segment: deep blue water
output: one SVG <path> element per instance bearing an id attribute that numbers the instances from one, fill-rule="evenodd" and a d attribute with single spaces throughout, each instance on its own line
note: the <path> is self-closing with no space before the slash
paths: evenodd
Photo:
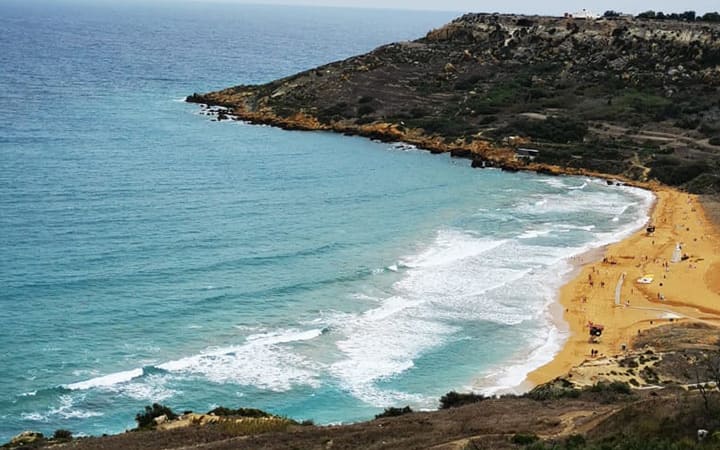
<path id="1" fill-rule="evenodd" d="M 569 267 L 564 258 L 618 238 L 643 222 L 650 197 L 641 191 L 607 186 L 599 181 L 472 170 L 467 162 L 356 138 L 211 121 L 181 99 L 186 95 L 239 84 L 263 82 L 366 51 L 387 42 L 416 38 L 452 19 L 452 13 L 194 4 L 111 4 L 8 1 L 0 3 L 0 342 L 0 442 L 27 428 L 48 433 L 60 427 L 87 434 L 115 433 L 133 426 L 133 417 L 145 405 L 158 400 L 178 410 L 204 411 L 218 405 L 256 407 L 292 417 L 326 423 L 367 419 L 388 405 L 434 408 L 440 395 L 452 389 L 494 389 L 516 386 L 529 369 L 549 359 L 564 337 L 548 318 L 548 306 Z"/>

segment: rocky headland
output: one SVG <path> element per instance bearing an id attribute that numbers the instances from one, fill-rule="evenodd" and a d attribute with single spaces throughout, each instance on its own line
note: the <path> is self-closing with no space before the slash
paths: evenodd
<path id="1" fill-rule="evenodd" d="M 335 62 L 262 85 L 233 87 L 216 92 L 189 95 L 187 101 L 209 105 L 219 120 L 231 118 L 292 129 L 333 131 L 390 141 L 404 141 L 435 152 L 451 152 L 454 156 L 471 158 L 475 167 L 498 167 L 516 170 L 613 176 L 632 182 L 656 181 L 700 193 L 720 193 L 720 24 L 617 17 L 598 20 L 493 14 L 467 14 L 415 41 L 388 44 L 366 54 Z M 534 160 L 516 155 L 517 148 L 540 150 Z"/>

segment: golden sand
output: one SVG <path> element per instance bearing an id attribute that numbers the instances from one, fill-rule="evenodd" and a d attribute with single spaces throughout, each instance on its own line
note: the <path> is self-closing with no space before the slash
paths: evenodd
<path id="1" fill-rule="evenodd" d="M 702 321 L 720 326 L 720 238 L 714 225 L 707 217 L 696 196 L 669 189 L 662 188 L 655 191 L 657 198 L 649 223 L 655 226 L 655 232 L 650 234 L 645 229 L 620 242 L 608 246 L 602 261 L 595 261 L 582 267 L 577 277 L 560 290 L 560 303 L 564 311 L 564 320 L 568 323 L 570 335 L 563 348 L 552 361 L 529 374 L 527 380 L 528 384 L 537 385 L 566 374 L 574 367 L 591 360 L 622 353 L 624 345 L 628 347 L 641 330 L 678 321 Z M 588 321 L 604 325 L 604 330 L 597 343 L 590 343 Z M 670 262 L 677 244 L 681 245 L 684 259 L 676 263 Z M 622 273 L 626 276 L 620 290 L 620 305 L 616 305 L 616 288 Z M 636 281 L 646 275 L 653 275 L 652 284 L 641 284 Z M 597 350 L 597 356 L 591 354 L 592 350 Z"/>

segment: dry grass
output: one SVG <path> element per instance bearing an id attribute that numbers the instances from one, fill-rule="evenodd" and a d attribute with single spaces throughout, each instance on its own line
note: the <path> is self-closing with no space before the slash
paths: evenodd
<path id="1" fill-rule="evenodd" d="M 218 425 L 225 433 L 236 436 L 245 436 L 254 435 L 272 432 L 282 432 L 287 431 L 290 426 L 295 425 L 294 421 L 284 418 L 271 417 L 267 418 L 252 418 L 230 419 L 221 421 Z"/>

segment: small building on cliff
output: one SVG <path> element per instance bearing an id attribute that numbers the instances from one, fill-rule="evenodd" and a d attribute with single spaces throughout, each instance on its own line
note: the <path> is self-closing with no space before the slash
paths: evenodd
<path id="1" fill-rule="evenodd" d="M 565 13 L 565 18 L 570 18 L 586 20 L 595 20 L 600 18 L 602 16 L 591 11 L 583 8 L 581 11 L 572 13 Z"/>

